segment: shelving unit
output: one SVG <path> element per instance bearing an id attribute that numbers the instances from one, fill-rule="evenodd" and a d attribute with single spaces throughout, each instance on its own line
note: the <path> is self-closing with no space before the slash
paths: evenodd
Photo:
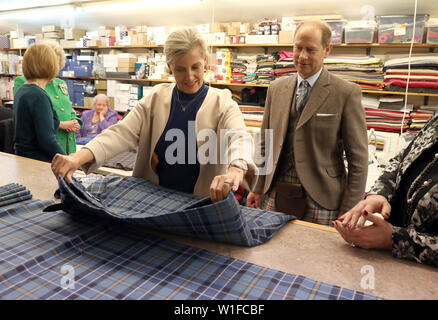
<path id="1" fill-rule="evenodd" d="M 362 48 L 366 49 L 366 54 L 369 55 L 372 49 L 381 48 L 409 48 L 411 43 L 401 43 L 383 44 L 377 43 L 349 44 L 343 43 L 332 46 L 335 48 Z M 173 82 L 172 80 L 162 79 L 138 79 L 122 78 L 100 77 L 87 77 L 65 76 L 60 76 L 58 78 L 80 80 L 113 80 L 134 83 L 160 83 Z M 207 47 L 214 48 L 264 48 L 266 53 L 269 48 L 293 48 L 293 43 L 281 43 L 279 44 L 212 44 Z M 68 47 L 63 48 L 66 50 L 79 50 L 88 49 L 97 50 L 120 49 L 162 49 L 164 45 L 132 45 L 130 46 L 110 46 Z M 207 84 L 220 87 L 254 87 L 267 88 L 269 85 L 260 84 L 242 83 L 206 82 Z M 405 92 L 379 90 L 363 89 L 362 92 L 371 94 L 384 95 L 390 94 L 395 95 L 405 95 Z M 423 97 L 426 105 L 429 97 L 438 97 L 438 94 L 432 93 L 426 93 L 408 92 L 408 96 Z M 438 45 L 434 44 L 416 43 L 413 48 L 429 49 L 429 52 L 434 52 Z M 0 49 L 3 51 L 25 51 L 27 48 L 10 48 L 8 49 Z M 9 77 L 18 76 L 14 74 L 0 74 L 0 76 Z M 74 108 L 80 109 L 85 107 L 74 106 Z"/>

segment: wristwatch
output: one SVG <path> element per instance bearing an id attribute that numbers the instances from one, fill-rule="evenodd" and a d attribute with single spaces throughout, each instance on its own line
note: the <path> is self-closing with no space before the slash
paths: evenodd
<path id="1" fill-rule="evenodd" d="M 236 167 L 241 169 L 245 171 L 248 171 L 248 166 L 245 160 L 239 159 L 235 160 L 230 163 L 230 166 Z"/>

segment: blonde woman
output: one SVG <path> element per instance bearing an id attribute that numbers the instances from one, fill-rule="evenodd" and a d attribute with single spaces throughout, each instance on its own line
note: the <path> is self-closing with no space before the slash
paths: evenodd
<path id="1" fill-rule="evenodd" d="M 14 144 L 15 154 L 26 157 L 47 162 L 51 162 L 54 154 L 66 154 L 57 140 L 56 132 L 60 122 L 58 116 L 53 107 L 50 97 L 44 90 L 45 86 L 57 75 L 59 68 L 58 58 L 52 48 L 46 44 L 32 44 L 26 51 L 23 58 L 23 73 L 27 80 L 18 90 L 14 98 L 14 132 L 15 140 Z"/>
<path id="2" fill-rule="evenodd" d="M 55 78 L 48 83 L 44 89 L 51 99 L 52 105 L 58 116 L 60 121 L 59 129 L 57 127 L 57 138 L 64 151 L 68 154 L 76 152 L 76 139 L 75 134 L 81 128 L 82 122 L 73 109 L 70 99 L 66 83 L 61 79 Z M 63 49 L 58 44 L 52 43 L 47 43 L 54 51 L 56 53 L 59 64 L 59 70 L 63 69 L 65 64 L 65 54 Z M 26 76 L 17 76 L 14 81 L 14 96 L 19 89 L 26 81 Z"/>
<path id="3" fill-rule="evenodd" d="M 155 86 L 148 95 L 142 98 L 136 106 L 123 120 L 107 129 L 91 141 L 77 153 L 67 156 L 57 155 L 52 162 L 52 169 L 55 175 L 65 176 L 70 181 L 72 173 L 80 166 L 88 172 L 93 171 L 108 159 L 122 152 L 138 147 L 138 152 L 132 176 L 140 177 L 169 188 L 202 196 L 210 195 L 213 202 L 225 199 L 231 189 L 236 190 L 246 174 L 247 181 L 251 185 L 255 166 L 252 159 L 252 141 L 245 138 L 244 132 L 245 126 L 243 116 L 237 104 L 232 100 L 230 91 L 208 87 L 204 82 L 204 70 L 207 64 L 207 46 L 201 36 L 193 29 L 180 29 L 170 34 L 166 41 L 164 50 L 168 66 L 175 78 L 175 83 L 160 84 Z M 228 148 L 224 158 L 215 148 L 205 152 L 206 139 L 198 133 L 214 133 L 217 137 L 211 137 L 208 142 L 216 141 L 216 145 L 226 144 Z M 222 143 L 220 133 L 221 129 L 236 132 L 229 143 Z M 204 157 L 210 157 L 212 161 L 200 161 L 197 154 L 200 148 Z"/>

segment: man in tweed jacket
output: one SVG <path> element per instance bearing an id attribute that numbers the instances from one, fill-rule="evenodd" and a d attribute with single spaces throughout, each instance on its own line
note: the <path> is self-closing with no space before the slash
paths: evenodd
<path id="1" fill-rule="evenodd" d="M 438 152 L 438 113 L 435 114 L 407 147 L 391 160 L 368 194 L 367 198 L 359 203 L 352 209 L 333 223 L 344 239 L 352 245 L 368 248 L 384 248 L 391 249 L 393 254 L 399 258 L 404 258 L 431 265 L 438 266 Z M 370 226 L 363 227 L 365 219 L 374 223 Z M 375 212 L 381 213 L 385 220 L 371 214 Z M 413 173 L 417 173 L 409 179 L 406 177 Z M 413 198 L 410 206 L 408 198 Z"/>

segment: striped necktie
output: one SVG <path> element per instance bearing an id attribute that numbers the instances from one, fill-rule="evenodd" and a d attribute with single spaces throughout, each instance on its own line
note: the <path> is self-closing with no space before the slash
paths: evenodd
<path id="1" fill-rule="evenodd" d="M 302 80 L 297 91 L 296 109 L 299 115 L 301 113 L 308 99 L 311 88 L 310 84 L 305 80 Z"/>

